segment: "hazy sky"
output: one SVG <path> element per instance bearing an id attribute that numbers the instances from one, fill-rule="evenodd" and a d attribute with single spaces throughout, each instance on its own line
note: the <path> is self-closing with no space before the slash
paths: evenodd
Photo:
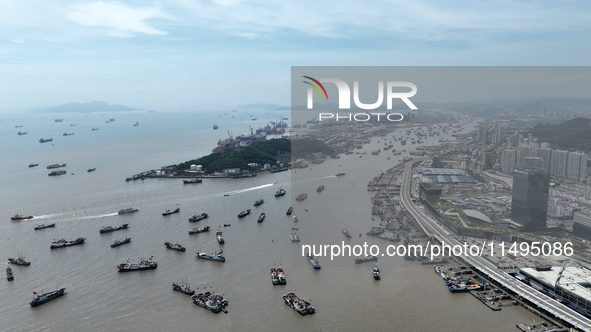
<path id="1" fill-rule="evenodd" d="M 369 65 L 373 66 L 442 65 L 591 65 L 591 4 L 587 1 L 400 1 L 251 1 L 229 0 L 95 1 L 0 0 L 0 111 L 17 111 L 30 108 L 96 100 L 136 107 L 154 108 L 212 104 L 237 105 L 261 101 L 290 105 L 290 66 L 319 65 Z"/>

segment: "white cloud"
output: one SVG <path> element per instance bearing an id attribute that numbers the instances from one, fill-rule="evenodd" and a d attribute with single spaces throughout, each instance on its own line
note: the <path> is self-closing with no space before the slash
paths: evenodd
<path id="1" fill-rule="evenodd" d="M 166 35 L 167 32 L 156 28 L 147 23 L 146 21 L 153 18 L 174 19 L 174 17 L 157 7 L 153 7 L 133 8 L 121 2 L 100 2 L 78 4 L 71 7 L 67 13 L 66 18 L 79 24 L 89 26 L 107 28 L 110 35 L 118 37 L 130 37 L 138 33 L 153 35 Z"/>

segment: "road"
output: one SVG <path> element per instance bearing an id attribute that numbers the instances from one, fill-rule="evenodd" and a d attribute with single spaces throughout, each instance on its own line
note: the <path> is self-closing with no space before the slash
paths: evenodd
<path id="1" fill-rule="evenodd" d="M 557 301 L 524 284 L 502 271 L 497 269 L 493 263 L 480 256 L 460 256 L 466 263 L 484 273 L 489 277 L 505 287 L 511 290 L 523 298 L 528 300 L 557 317 L 569 323 L 576 328 L 587 331 L 591 331 L 591 321 L 582 315 Z M 418 160 L 411 160 L 406 165 L 403 177 L 403 183 L 401 189 L 401 195 L 402 203 L 413 216 L 427 235 L 452 246 L 462 244 L 446 232 L 439 224 L 423 213 L 412 201 L 410 194 L 411 190 L 412 170 L 413 163 Z"/>

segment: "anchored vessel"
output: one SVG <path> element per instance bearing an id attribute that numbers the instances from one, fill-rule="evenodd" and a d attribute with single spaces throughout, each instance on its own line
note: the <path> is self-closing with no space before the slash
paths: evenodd
<path id="1" fill-rule="evenodd" d="M 49 173 L 48 172 L 48 176 L 56 176 L 66 174 L 66 171 L 64 170 L 60 170 L 58 171 L 53 171 Z"/>
<path id="2" fill-rule="evenodd" d="M 223 233 L 221 230 L 217 230 L 216 233 L 216 237 L 219 244 L 224 244 L 225 242 L 222 236 L 222 232 Z"/>
<path id="3" fill-rule="evenodd" d="M 131 242 L 131 238 L 126 237 L 125 239 L 121 240 L 117 240 L 112 244 L 111 245 L 110 244 L 111 248 L 115 247 Z"/>
<path id="4" fill-rule="evenodd" d="M 291 214 L 293 211 L 293 207 L 289 207 L 287 211 L 286 210 L 286 215 L 291 215 Z"/>
<path id="5" fill-rule="evenodd" d="M 204 308 L 212 312 L 217 313 L 223 311 L 226 313 L 225 307 L 228 305 L 228 301 L 221 295 L 209 292 L 199 293 L 192 296 L 192 300 L 194 304 Z"/>
<path id="6" fill-rule="evenodd" d="M 302 201 L 306 199 L 307 198 L 307 194 L 301 193 L 303 194 L 299 194 L 296 198 L 296 201 Z"/>
<path id="7" fill-rule="evenodd" d="M 133 213 L 139 211 L 139 209 L 133 208 L 125 208 L 127 209 L 122 209 L 118 211 L 118 214 L 124 214 Z"/>
<path id="8" fill-rule="evenodd" d="M 290 292 L 282 296 L 286 304 L 296 311 L 302 315 L 313 314 L 315 313 L 315 309 L 311 305 L 309 302 L 302 298 L 297 297 L 294 293 Z"/>
<path id="9" fill-rule="evenodd" d="M 187 180 L 183 180 L 183 184 L 189 184 L 202 183 L 202 179 L 200 178 L 192 178 L 194 179 Z"/>
<path id="10" fill-rule="evenodd" d="M 254 206 L 259 206 L 264 203 L 264 199 L 261 199 L 257 200 L 254 204 Z"/>
<path id="11" fill-rule="evenodd" d="M 32 216 L 26 216 L 18 215 L 18 214 L 13 217 L 11 217 L 11 220 L 14 221 L 18 221 L 23 220 L 35 218 Z"/>
<path id="12" fill-rule="evenodd" d="M 30 168 L 38 166 L 38 163 L 32 163 L 27 166 L 30 167 Z"/>
<path id="13" fill-rule="evenodd" d="M 374 263 L 372 267 L 372 273 L 375 280 L 379 280 L 381 279 L 380 275 L 380 271 L 377 265 L 377 264 Z"/>
<path id="14" fill-rule="evenodd" d="M 54 291 L 48 292 L 49 293 L 38 294 L 35 292 L 33 292 L 34 296 L 32 301 L 30 302 L 30 306 L 33 307 L 40 305 L 55 299 L 61 296 L 66 294 L 65 292 L 65 288 L 61 288 Z"/>
<path id="15" fill-rule="evenodd" d="M 245 210 L 241 212 L 238 214 L 238 218 L 240 218 L 244 217 L 249 214 L 250 214 L 251 210 L 252 209 L 248 209 L 246 210 Z"/>
<path id="16" fill-rule="evenodd" d="M 325 187 L 324 185 L 320 185 L 317 189 L 316 191 L 319 192 L 323 191 Z"/>
<path id="17" fill-rule="evenodd" d="M 378 259 L 378 257 L 376 256 L 367 256 L 364 258 L 357 258 L 355 259 L 355 263 L 360 263 L 372 261 L 377 261 Z"/>
<path id="18" fill-rule="evenodd" d="M 173 244 L 167 241 L 163 244 L 167 247 L 166 248 L 175 250 L 183 252 L 187 251 L 186 250 L 186 248 L 182 246 L 183 245 L 177 243 Z"/>
<path id="19" fill-rule="evenodd" d="M 65 167 L 66 165 L 66 163 L 62 164 L 52 164 L 47 166 L 46 169 L 51 169 Z"/>
<path id="20" fill-rule="evenodd" d="M 340 172 L 336 174 L 334 175 L 338 177 L 346 175 L 346 173 L 342 172 Z"/>
<path id="21" fill-rule="evenodd" d="M 315 268 L 313 269 L 321 269 L 321 267 L 317 259 L 313 258 L 315 257 L 309 253 L 308 252 L 306 256 L 311 265 Z"/>
<path id="22" fill-rule="evenodd" d="M 54 140 L 52 138 L 46 139 L 41 138 L 39 141 L 41 143 L 50 142 Z"/>
<path id="23" fill-rule="evenodd" d="M 198 234 L 198 233 L 210 231 L 211 226 L 204 226 L 206 227 L 198 228 L 194 228 L 190 230 L 189 229 L 189 234 Z"/>
<path id="24" fill-rule="evenodd" d="M 14 280 L 14 275 L 13 277 L 12 269 L 9 267 L 6 268 L 7 280 L 10 281 Z"/>
<path id="25" fill-rule="evenodd" d="M 275 197 L 285 196 L 284 195 L 286 194 L 286 190 L 282 188 L 278 188 L 280 189 L 275 193 Z"/>
<path id="26" fill-rule="evenodd" d="M 191 222 L 194 222 L 199 221 L 203 219 L 208 218 L 208 214 L 207 213 L 203 213 L 199 215 L 193 215 L 191 218 L 187 219 Z"/>
<path id="27" fill-rule="evenodd" d="M 64 239 L 59 239 L 61 240 L 54 241 L 50 247 L 52 249 L 65 247 L 70 246 L 79 245 L 84 244 L 85 240 L 85 238 L 79 238 L 75 240 L 68 241 Z"/>
<path id="28" fill-rule="evenodd" d="M 152 270 L 157 268 L 157 262 L 153 261 L 152 262 L 153 257 L 152 255 L 149 260 L 145 260 L 143 259 L 137 264 L 135 264 L 129 263 L 129 259 L 127 262 L 117 265 L 118 271 L 121 272 L 139 271 L 144 270 Z"/>
<path id="29" fill-rule="evenodd" d="M 300 242 L 300 240 L 299 235 L 295 232 L 291 233 L 290 234 L 290 240 L 293 242 Z"/>
<path id="30" fill-rule="evenodd" d="M 92 172 L 96 170 L 96 168 L 90 168 L 86 171 L 88 172 Z"/>
<path id="31" fill-rule="evenodd" d="M 271 268 L 270 272 L 273 285 L 284 285 L 286 284 L 286 280 L 285 278 L 283 269 L 280 267 L 278 268 Z"/>
<path id="32" fill-rule="evenodd" d="M 196 257 L 200 259 L 210 260 L 222 262 L 225 262 L 225 258 L 223 255 L 223 251 L 221 250 L 218 252 L 214 252 L 213 254 L 209 255 L 205 253 L 199 252 L 201 251 L 196 251 Z"/>
<path id="33" fill-rule="evenodd" d="M 8 258 L 9 263 L 11 264 L 24 266 L 28 266 L 31 264 L 30 262 L 25 260 L 25 257 L 21 254 L 20 254 L 16 257 L 18 258 Z"/>
<path id="34" fill-rule="evenodd" d="M 191 285 L 187 283 L 186 278 L 184 281 L 183 279 L 180 283 L 172 282 L 172 288 L 174 291 L 178 291 L 188 295 L 193 295 L 195 294 L 195 290 L 191 290 L 190 286 Z"/>
<path id="35" fill-rule="evenodd" d="M 110 226 L 106 226 L 102 227 L 99 231 L 100 234 L 105 233 L 116 231 L 128 228 L 129 224 L 122 224 L 122 225 L 114 227 Z"/>
<path id="36" fill-rule="evenodd" d="M 177 209 L 170 211 L 172 210 L 167 209 L 164 213 L 161 214 L 164 216 L 166 216 L 171 214 L 178 213 L 180 210 L 180 208 L 175 208 Z"/>
<path id="37" fill-rule="evenodd" d="M 349 231 L 348 232 L 348 228 L 347 230 L 346 228 L 342 230 L 342 232 L 346 237 L 351 238 L 351 235 Z"/>
<path id="38" fill-rule="evenodd" d="M 264 212 L 260 214 L 258 219 L 257 222 L 259 223 L 263 222 L 266 216 L 266 215 Z"/>

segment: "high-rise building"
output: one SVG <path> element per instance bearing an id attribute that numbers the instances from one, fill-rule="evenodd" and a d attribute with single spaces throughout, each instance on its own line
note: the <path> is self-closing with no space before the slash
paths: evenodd
<path id="1" fill-rule="evenodd" d="M 514 150 L 504 150 L 502 154 L 501 161 L 501 171 L 506 174 L 513 174 L 516 164 L 516 151 Z"/>
<path id="2" fill-rule="evenodd" d="M 553 150 L 551 156 L 551 167 L 550 169 L 551 175 L 559 177 L 566 177 L 567 173 L 569 157 L 569 152 L 562 150 Z"/>
<path id="3" fill-rule="evenodd" d="M 574 152 L 576 153 L 569 153 L 567 173 L 566 176 L 569 179 L 577 181 L 583 181 L 586 177 L 587 162 L 588 158 L 586 154 L 582 153 Z"/>
<path id="4" fill-rule="evenodd" d="M 537 150 L 537 157 L 543 159 L 543 169 L 550 170 L 551 168 L 551 163 L 552 149 L 543 147 Z"/>
<path id="5" fill-rule="evenodd" d="M 514 135 L 509 136 L 508 141 L 508 148 L 515 147 L 519 144 L 520 135 L 517 133 L 512 134 Z"/>
<path id="6" fill-rule="evenodd" d="M 585 210 L 575 211 L 574 214 L 573 232 L 579 236 L 583 237 L 587 239 L 591 239 L 591 211 Z"/>
<path id="7" fill-rule="evenodd" d="M 542 158 L 536 157 L 525 157 L 522 161 L 521 165 L 520 166 L 521 169 L 543 169 L 544 164 L 544 160 Z"/>
<path id="8" fill-rule="evenodd" d="M 487 126 L 482 125 L 477 128 L 477 135 L 478 143 L 481 144 L 487 144 L 488 136 L 488 130 Z"/>
<path id="9" fill-rule="evenodd" d="M 533 155 L 533 148 L 530 146 L 520 146 L 518 150 L 518 160 L 517 164 L 523 169 L 524 159 L 527 157 L 532 157 Z"/>
<path id="10" fill-rule="evenodd" d="M 541 169 L 528 169 L 526 170 L 515 170 L 513 178 L 513 185 L 511 211 L 511 219 L 523 225 L 525 231 L 536 231 L 546 229 L 550 175 L 549 171 Z"/>

